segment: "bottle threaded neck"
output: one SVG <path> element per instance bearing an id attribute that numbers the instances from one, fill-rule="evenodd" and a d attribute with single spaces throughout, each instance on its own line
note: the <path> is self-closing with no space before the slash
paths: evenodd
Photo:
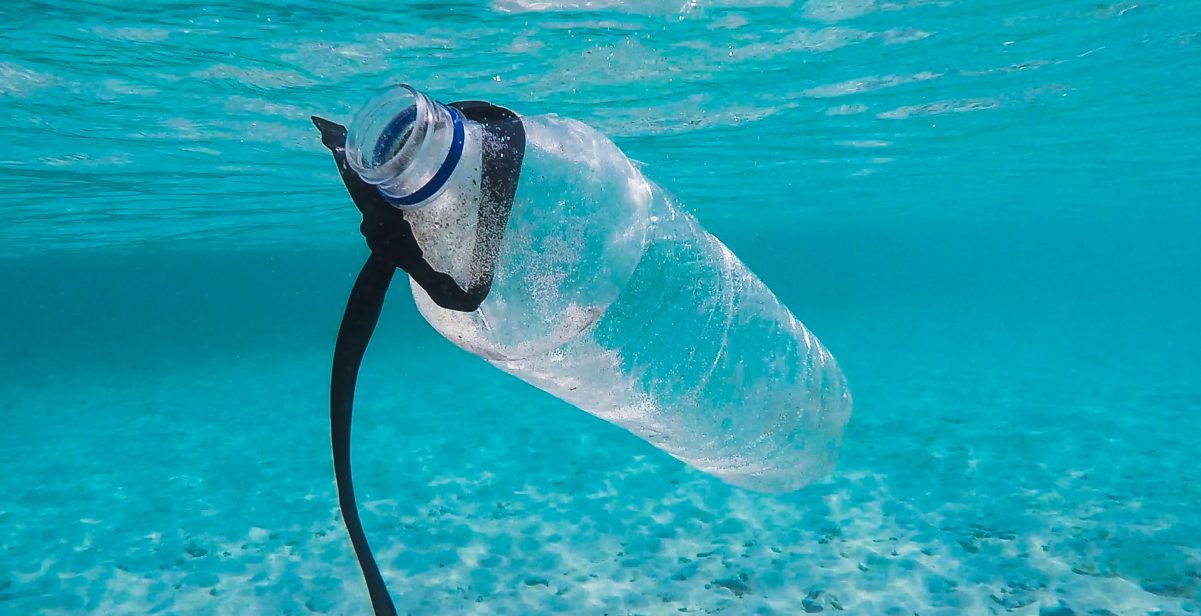
<path id="1" fill-rule="evenodd" d="M 353 118 L 347 135 L 346 156 L 349 165 L 364 181 L 376 186 L 382 196 L 395 206 L 408 209 L 419 207 L 443 187 L 461 157 L 465 137 L 462 119 L 458 112 L 431 99 L 407 85 L 402 84 L 388 89 L 368 102 Z"/>

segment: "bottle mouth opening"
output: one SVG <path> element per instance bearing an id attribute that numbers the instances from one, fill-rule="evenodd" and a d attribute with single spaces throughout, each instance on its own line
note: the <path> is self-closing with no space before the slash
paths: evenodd
<path id="1" fill-rule="evenodd" d="M 390 121 L 388 125 L 384 128 L 374 146 L 371 161 L 371 166 L 376 167 L 380 166 L 400 153 L 412 133 L 416 117 L 416 106 L 410 106 Z"/>
<path id="2" fill-rule="evenodd" d="M 369 101 L 352 119 L 347 135 L 346 148 L 347 162 L 366 181 L 378 184 L 399 173 L 405 146 L 417 140 L 413 134 L 415 130 L 424 130 L 424 122 L 418 121 L 428 100 L 408 85 L 400 84 L 383 92 Z"/>
<path id="3" fill-rule="evenodd" d="M 361 179 L 376 186 L 380 193 L 394 206 L 408 208 L 415 207 L 439 191 L 456 167 L 464 147 L 464 128 L 460 114 L 451 108 L 436 102 L 406 84 L 399 84 L 384 91 L 368 102 L 353 118 L 348 129 L 345 155 L 349 165 Z"/>

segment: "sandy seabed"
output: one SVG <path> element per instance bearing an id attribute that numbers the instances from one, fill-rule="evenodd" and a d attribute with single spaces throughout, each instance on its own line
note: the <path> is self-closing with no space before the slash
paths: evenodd
<path id="1" fill-rule="evenodd" d="M 976 345 L 970 362 L 938 347 L 901 350 L 902 340 L 879 339 L 874 352 L 843 360 L 857 400 L 837 474 L 789 496 L 761 495 L 734 489 L 680 464 L 613 426 L 568 407 L 445 345 L 433 343 L 406 355 L 384 345 L 370 355 L 361 381 L 355 429 L 356 482 L 367 531 L 402 614 L 677 614 L 681 613 L 1020 614 L 1034 615 L 1197 614 L 1201 608 L 1201 489 L 1194 452 L 1201 436 L 1199 391 L 1171 387 L 1173 375 L 1130 363 L 1131 374 L 1072 371 L 1047 347 L 1019 367 L 988 361 L 988 345 Z M 153 371 L 74 372 L 39 383 L 14 383 L 0 398 L 8 426 L 0 435 L 7 471 L 0 490 L 0 612 L 7 614 L 359 614 L 368 611 L 366 594 L 335 506 L 327 434 L 328 349 L 167 363 Z"/>

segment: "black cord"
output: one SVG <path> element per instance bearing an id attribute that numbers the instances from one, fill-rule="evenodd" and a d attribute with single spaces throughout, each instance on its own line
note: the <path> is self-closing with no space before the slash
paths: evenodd
<path id="1" fill-rule="evenodd" d="M 397 613 L 365 535 L 357 508 L 351 472 L 351 425 L 353 401 L 358 373 L 365 351 L 378 321 L 385 296 L 396 268 L 373 253 L 362 268 L 348 300 L 335 347 L 331 380 L 331 406 L 330 415 L 332 448 L 339 507 L 370 594 L 371 603 L 376 616 L 395 616 Z"/>

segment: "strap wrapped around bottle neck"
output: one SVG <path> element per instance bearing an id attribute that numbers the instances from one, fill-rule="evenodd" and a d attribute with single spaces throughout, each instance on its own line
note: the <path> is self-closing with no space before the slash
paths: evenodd
<path id="1" fill-rule="evenodd" d="M 476 239 L 472 254 L 472 266 L 475 270 L 471 283 L 465 290 L 447 273 L 435 270 L 425 258 L 404 211 L 390 205 L 374 186 L 364 181 L 350 168 L 345 156 L 346 129 L 340 125 L 314 116 L 313 121 L 321 131 L 323 143 L 331 150 L 346 188 L 363 217 L 360 230 L 373 254 L 409 274 L 426 292 L 437 305 L 450 310 L 473 312 L 486 299 L 492 284 L 501 244 L 515 195 L 525 150 L 525 130 L 520 118 L 510 110 L 479 101 L 464 101 L 449 104 L 467 119 L 477 122 L 484 128 L 484 142 L 481 146 L 481 183 L 479 196 Z"/>

